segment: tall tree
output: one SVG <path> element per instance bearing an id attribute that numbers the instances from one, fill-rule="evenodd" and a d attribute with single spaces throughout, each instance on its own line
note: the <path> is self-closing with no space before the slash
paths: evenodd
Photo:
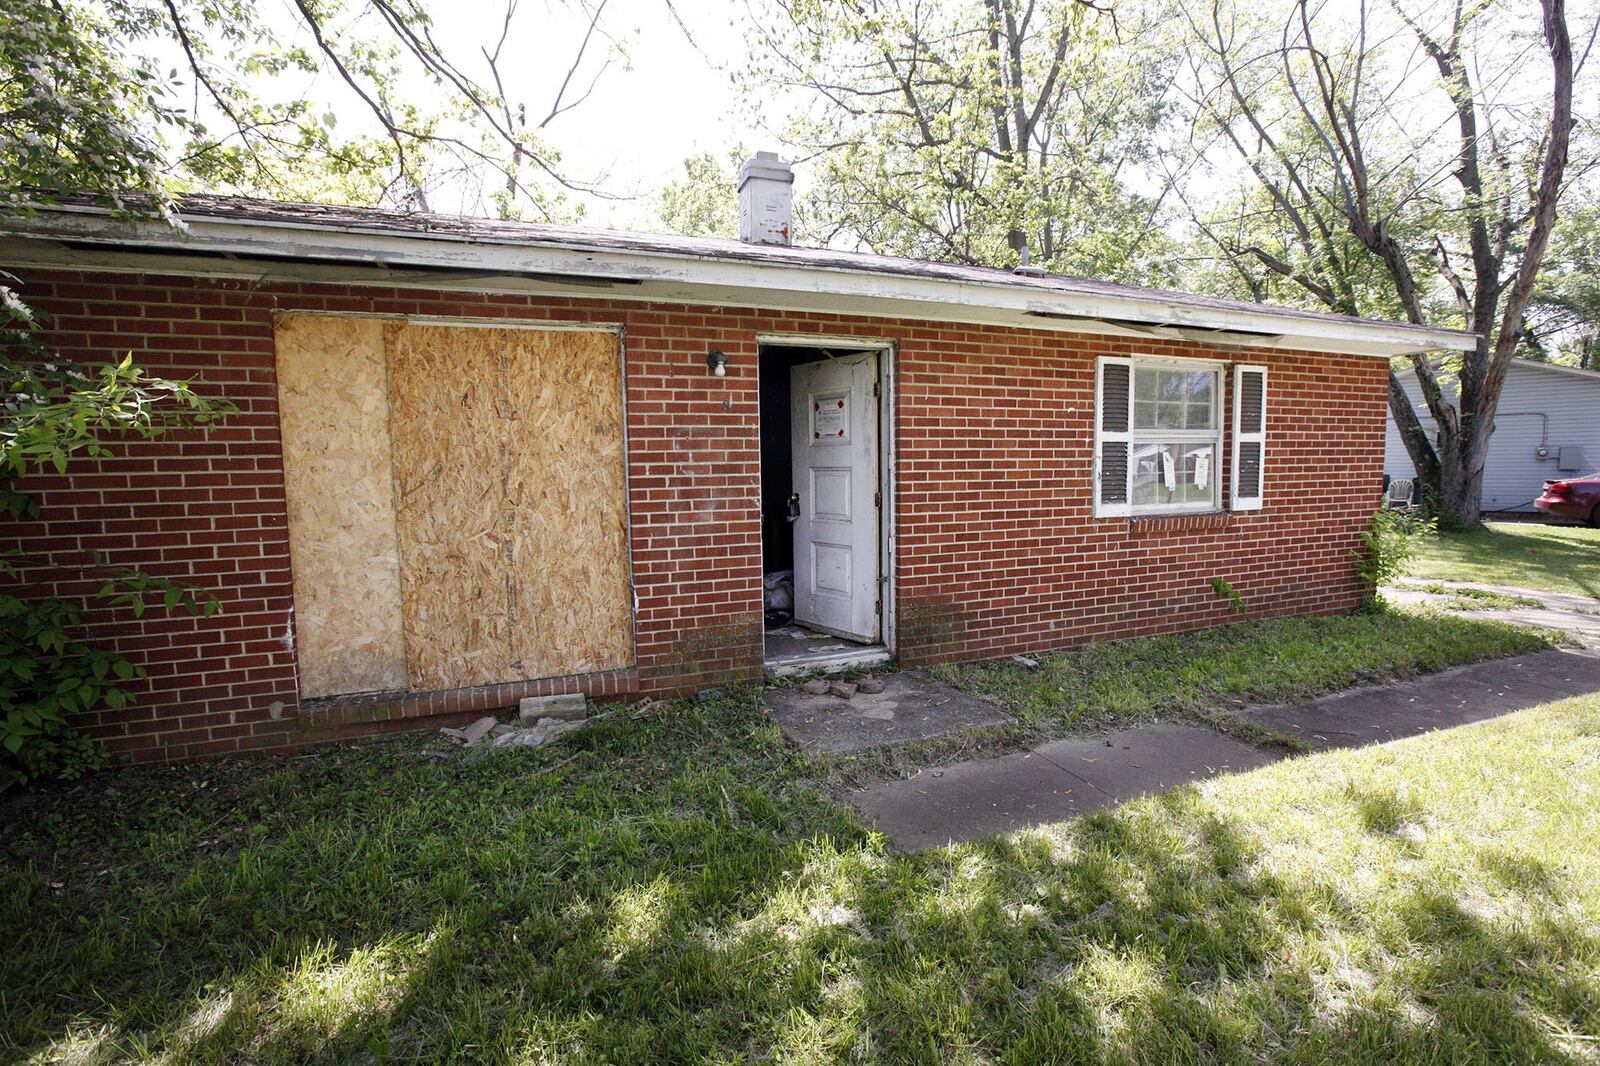
<path id="1" fill-rule="evenodd" d="M 692 236 L 736 237 L 738 232 L 738 202 L 735 184 L 739 166 L 746 155 L 741 149 L 728 152 L 726 161 L 711 153 L 702 153 L 683 159 L 684 176 L 665 184 L 656 195 L 655 210 L 661 223 L 669 232 Z"/>
<path id="2" fill-rule="evenodd" d="M 1549 261 L 1532 296 L 1522 337 L 1532 358 L 1573 365 L 1583 369 L 1600 371 L 1600 207 L 1592 202 L 1579 204 L 1569 202 L 1563 205 L 1563 218 L 1552 240 Z"/>
<path id="3" fill-rule="evenodd" d="M 1390 406 L 1429 498 L 1447 521 L 1465 526 L 1479 523 L 1484 462 L 1506 370 L 1524 335 L 1525 321 L 1567 183 L 1594 164 L 1591 147 L 1570 167 L 1575 63 L 1564 0 L 1542 0 L 1537 27 L 1527 26 L 1512 6 L 1456 0 L 1440 17 L 1395 7 L 1376 14 L 1363 1 L 1351 12 L 1293 0 L 1276 14 L 1213 1 L 1185 11 L 1194 44 L 1188 82 L 1198 142 L 1230 153 L 1245 187 L 1231 202 L 1202 205 L 1188 197 L 1198 226 L 1255 293 L 1289 285 L 1327 308 L 1342 313 L 1397 313 L 1413 323 L 1459 324 L 1479 335 L 1477 345 L 1456 363 L 1415 355 L 1409 360 L 1437 436 L 1431 439 L 1396 373 L 1391 372 Z"/>
<path id="4" fill-rule="evenodd" d="M 0 0 L 0 177 L 12 199 L 23 189 L 81 188 L 154 193 L 191 188 L 426 209 L 440 185 L 469 190 L 464 206 L 510 215 L 561 213 L 563 193 L 593 188 L 569 174 L 543 134 L 556 119 L 582 103 L 615 56 L 601 23 L 607 0 L 576 0 L 581 30 L 549 100 L 517 100 L 508 94 L 502 72 L 515 55 L 519 0 L 505 0 L 496 39 L 450 48 L 441 43 L 434 6 L 423 0 L 292 0 L 282 11 L 247 0 Z M 97 146 L 74 142 L 84 131 L 111 127 L 96 118 L 102 107 L 118 119 L 119 145 Z M 84 151 L 99 147 L 119 147 L 112 155 Z"/>
<path id="5" fill-rule="evenodd" d="M 1162 233 L 1154 223 L 1162 195 L 1137 190 L 1129 178 L 1147 160 L 1162 113 L 1171 59 L 1151 26 L 1129 13 L 1115 19 L 1086 0 L 774 0 L 756 21 L 754 68 L 747 82 L 764 98 L 799 102 L 786 136 L 802 156 L 817 160 L 809 205 L 814 236 L 894 254 L 995 266 L 1029 265 L 1105 276 L 1146 277 L 1162 269 Z"/>

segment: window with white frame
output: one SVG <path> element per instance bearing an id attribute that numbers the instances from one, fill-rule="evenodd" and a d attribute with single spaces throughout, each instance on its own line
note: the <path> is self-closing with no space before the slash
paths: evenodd
<path id="1" fill-rule="evenodd" d="M 1133 414 L 1131 432 L 1130 506 L 1133 512 L 1214 509 L 1219 506 L 1217 457 L 1221 454 L 1220 375 L 1218 367 L 1136 362 L 1133 369 Z"/>
<path id="2" fill-rule="evenodd" d="M 1224 429 L 1224 364 L 1219 362 L 1130 357 L 1106 357 L 1099 361 L 1097 371 L 1095 513 L 1102 516 L 1220 510 Z M 1234 367 L 1234 439 L 1232 507 L 1243 511 L 1260 507 L 1260 470 L 1264 444 L 1265 368 L 1238 366 Z"/>

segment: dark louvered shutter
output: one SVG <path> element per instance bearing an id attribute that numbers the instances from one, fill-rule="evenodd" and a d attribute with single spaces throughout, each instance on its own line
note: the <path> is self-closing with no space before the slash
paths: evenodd
<path id="1" fill-rule="evenodd" d="M 1131 421 L 1132 363 L 1127 359 L 1108 358 L 1099 359 L 1097 389 L 1095 500 L 1095 514 L 1101 516 L 1126 515 L 1129 507 L 1129 462 Z"/>
<path id="2" fill-rule="evenodd" d="M 1264 497 L 1263 473 L 1266 436 L 1266 367 L 1239 365 L 1234 367 L 1234 400 L 1232 506 L 1234 510 L 1261 509 Z"/>

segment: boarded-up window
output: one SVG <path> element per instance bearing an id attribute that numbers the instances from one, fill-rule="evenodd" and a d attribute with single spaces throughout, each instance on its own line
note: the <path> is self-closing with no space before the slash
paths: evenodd
<path id="1" fill-rule="evenodd" d="M 633 664 L 627 541 L 619 339 L 610 332 L 466 327 L 292 316 L 278 320 L 278 350 L 303 696 L 309 697 L 387 688 L 442 689 L 618 668 Z M 353 361 L 351 336 L 359 339 L 360 358 Z"/>

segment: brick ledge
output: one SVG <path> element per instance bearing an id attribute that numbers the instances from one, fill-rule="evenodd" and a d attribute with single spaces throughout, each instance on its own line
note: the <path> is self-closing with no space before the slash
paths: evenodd
<path id="1" fill-rule="evenodd" d="M 300 701 L 300 717 L 310 724 L 337 727 L 370 722 L 487 712 L 516 706 L 522 698 L 578 692 L 595 699 L 629 695 L 639 690 L 638 669 L 631 668 L 499 684 L 425 692 L 396 691 L 327 697 Z"/>
<path id="2" fill-rule="evenodd" d="M 1178 514 L 1135 516 L 1127 519 L 1128 529 L 1132 534 L 1224 530 L 1231 525 L 1232 513 L 1224 511 L 1190 514 Z"/>

